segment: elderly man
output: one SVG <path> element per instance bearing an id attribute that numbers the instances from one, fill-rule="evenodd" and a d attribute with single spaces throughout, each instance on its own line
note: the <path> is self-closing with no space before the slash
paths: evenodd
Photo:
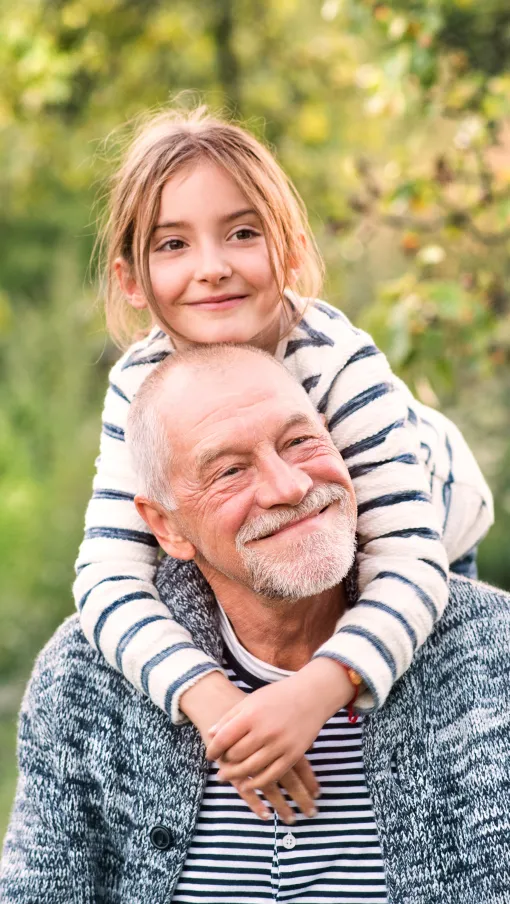
<path id="1" fill-rule="evenodd" d="M 22 707 L 19 749 L 20 779 L 4 852 L 0 890 L 2 903 L 43 901 L 47 904 L 160 904 L 164 901 L 249 904 L 260 901 L 416 904 L 503 904 L 510 901 L 510 597 L 480 584 L 454 578 L 447 612 L 381 711 L 352 726 L 342 710 L 327 721 L 308 755 L 323 790 L 316 817 L 297 814 L 293 826 L 258 820 L 230 786 L 220 785 L 216 766 L 208 768 L 200 735 L 192 725 L 177 727 L 111 669 L 82 636 L 76 616 L 68 620 L 40 655 Z M 329 636 L 350 598 L 345 580 L 354 550 L 354 501 L 348 474 L 306 394 L 269 355 L 245 348 L 213 348 L 180 353 L 162 364 L 142 387 L 130 435 L 146 493 L 137 504 L 169 555 L 158 576 L 161 595 L 178 569 L 181 592 L 166 601 L 200 647 L 223 661 L 232 681 L 245 692 L 294 675 Z"/>

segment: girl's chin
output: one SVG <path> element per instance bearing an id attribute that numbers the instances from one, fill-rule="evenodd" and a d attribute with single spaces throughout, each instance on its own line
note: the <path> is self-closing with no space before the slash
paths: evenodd
<path id="1" fill-rule="evenodd" d="M 248 329 L 246 324 L 238 327 L 231 325 L 229 329 L 225 324 L 215 330 L 211 328 L 193 331 L 186 336 L 182 336 L 181 342 L 188 344 L 218 344 L 222 343 L 231 344 L 250 344 L 271 351 L 275 350 L 279 340 L 278 330 L 266 325 L 258 329 Z"/>

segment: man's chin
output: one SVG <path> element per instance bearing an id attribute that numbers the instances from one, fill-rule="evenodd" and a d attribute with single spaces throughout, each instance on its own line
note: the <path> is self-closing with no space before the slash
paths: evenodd
<path id="1" fill-rule="evenodd" d="M 252 589 L 260 596 L 272 602 L 280 601 L 290 603 L 325 592 L 342 583 L 352 566 L 355 553 L 355 542 L 346 542 L 344 532 L 341 545 L 332 541 L 330 537 L 315 535 L 292 551 L 292 556 L 285 561 L 281 555 L 277 557 L 265 556 L 251 552 L 246 557 L 245 563 L 249 571 Z"/>

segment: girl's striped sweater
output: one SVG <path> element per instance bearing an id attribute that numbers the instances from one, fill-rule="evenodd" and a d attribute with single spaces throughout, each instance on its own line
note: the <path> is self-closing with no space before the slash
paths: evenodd
<path id="1" fill-rule="evenodd" d="M 359 603 L 339 620 L 336 633 L 315 655 L 327 655 L 355 668 L 364 678 L 367 689 L 356 704 L 362 712 L 378 708 L 427 636 L 446 605 L 448 560 L 452 563 L 479 541 L 492 523 L 492 496 L 470 451 L 457 428 L 438 413 L 419 404 L 391 371 L 386 359 L 367 334 L 353 326 L 342 313 L 322 302 L 312 301 L 299 325 L 279 344 L 276 356 L 303 386 L 320 412 L 324 413 L 331 434 L 348 467 L 358 502 L 358 544 Z M 158 554 L 157 542 L 139 517 L 133 501 L 138 486 L 124 438 L 129 405 L 145 377 L 173 350 L 170 339 L 156 327 L 147 338 L 131 347 L 112 369 L 104 408 L 100 455 L 86 518 L 86 530 L 76 566 L 75 598 L 85 636 L 137 689 L 147 695 L 176 722 L 186 719 L 178 708 L 181 694 L 209 671 L 221 668 L 213 658 L 194 646 L 188 631 L 170 617 L 153 584 Z"/>

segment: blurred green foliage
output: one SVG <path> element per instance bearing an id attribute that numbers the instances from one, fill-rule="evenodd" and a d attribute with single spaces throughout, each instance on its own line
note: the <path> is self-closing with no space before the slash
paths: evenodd
<path id="1" fill-rule="evenodd" d="M 510 295 L 508 252 L 510 201 L 510 17 L 507 0 L 402 0 L 388 4 L 371 0 L 326 0 L 318 4 L 295 0 L 176 0 L 171 4 L 145 0 L 0 0 L 0 175 L 2 255 L 0 265 L 0 556 L 2 563 L 0 610 L 0 710 L 8 715 L 18 707 L 20 685 L 42 643 L 73 608 L 70 589 L 98 443 L 100 410 L 107 370 L 117 354 L 107 341 L 88 265 L 107 180 L 127 133 L 121 124 L 191 88 L 185 104 L 200 99 L 231 111 L 268 140 L 303 195 L 328 266 L 327 297 L 373 333 L 399 372 L 424 402 L 439 405 L 455 417 L 474 447 L 495 492 L 498 520 L 479 556 L 483 577 L 510 589 L 510 559 L 505 551 L 510 529 Z M 5 823 L 13 772 L 11 755 L 0 761 L 0 826 Z M 12 725 L 2 721 L 0 737 L 10 750 Z"/>

